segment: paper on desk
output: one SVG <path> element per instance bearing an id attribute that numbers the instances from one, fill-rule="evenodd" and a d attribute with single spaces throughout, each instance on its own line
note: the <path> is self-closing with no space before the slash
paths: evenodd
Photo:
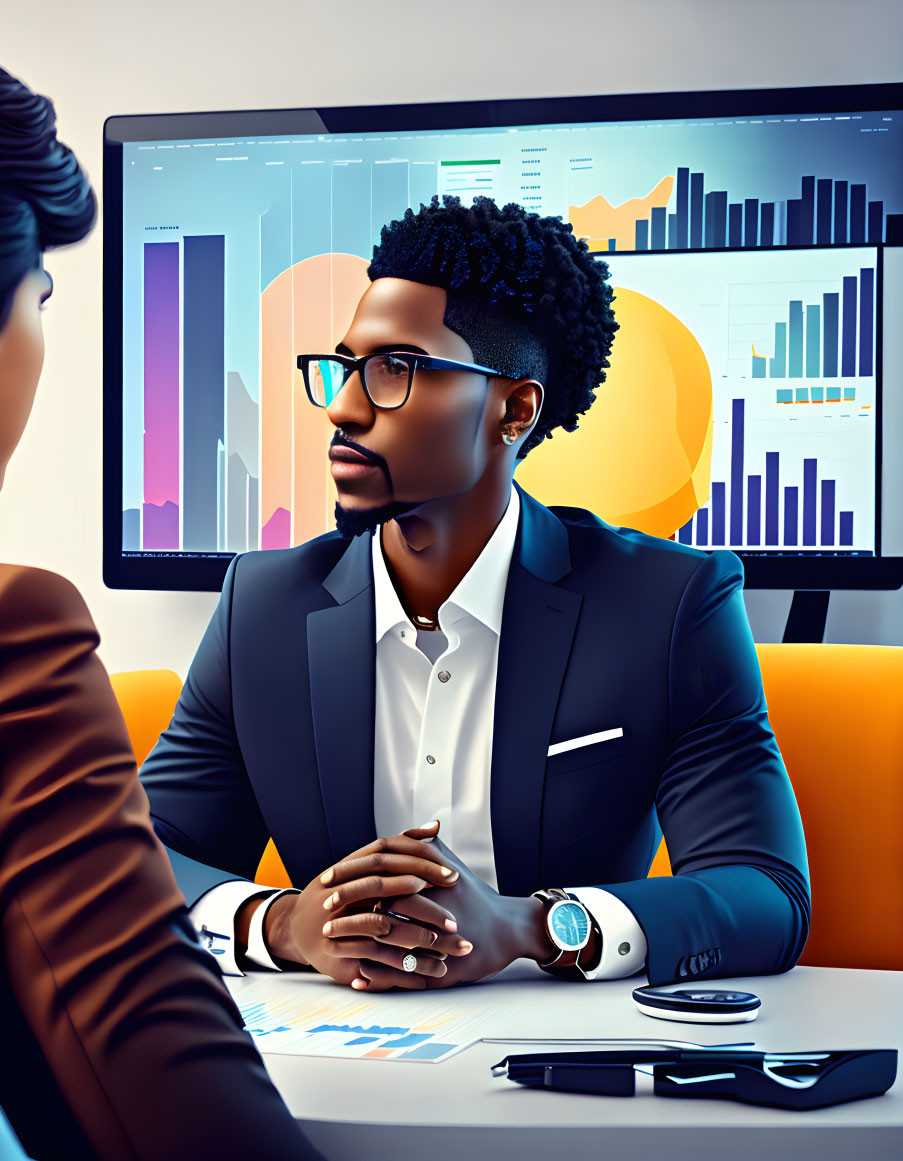
<path id="1" fill-rule="evenodd" d="M 262 1053 L 346 1058 L 381 1059 L 437 1063 L 485 1037 L 502 1034 L 510 1005 L 485 1006 L 485 992 L 479 1002 L 468 1003 L 468 989 L 428 992 L 388 992 L 361 999 L 360 995 L 323 980 L 312 997 L 309 976 L 299 984 L 285 976 L 260 978 L 247 983 L 235 997 L 247 1028 Z"/>

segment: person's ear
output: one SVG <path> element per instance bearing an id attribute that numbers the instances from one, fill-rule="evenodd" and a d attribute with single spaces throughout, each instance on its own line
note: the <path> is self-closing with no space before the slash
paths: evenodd
<path id="1" fill-rule="evenodd" d="M 505 400 L 504 414 L 499 424 L 500 435 L 503 442 L 510 446 L 516 442 L 535 425 L 541 411 L 543 399 L 543 386 L 536 380 L 519 380 L 510 387 Z"/>

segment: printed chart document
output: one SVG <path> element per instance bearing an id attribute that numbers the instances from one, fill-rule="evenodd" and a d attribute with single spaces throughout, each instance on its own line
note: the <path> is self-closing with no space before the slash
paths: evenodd
<path id="1" fill-rule="evenodd" d="M 262 1053 L 430 1062 L 440 1062 L 485 1037 L 502 1035 L 510 1005 L 486 1006 L 484 993 L 477 1004 L 467 988 L 432 991 L 384 992 L 365 997 L 330 980 L 267 975 L 229 981 L 230 989 L 245 1021 L 246 1028 Z"/>

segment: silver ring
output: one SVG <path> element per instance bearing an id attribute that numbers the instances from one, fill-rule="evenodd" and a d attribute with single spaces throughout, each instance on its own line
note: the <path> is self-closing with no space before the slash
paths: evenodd
<path id="1" fill-rule="evenodd" d="M 402 965 L 405 972 L 414 972 L 417 968 L 417 960 L 416 956 L 412 954 L 409 954 L 404 957 Z"/>

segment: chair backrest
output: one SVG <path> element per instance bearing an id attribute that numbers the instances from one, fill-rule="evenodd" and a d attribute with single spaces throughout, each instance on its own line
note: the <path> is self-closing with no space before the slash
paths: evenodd
<path id="1" fill-rule="evenodd" d="M 812 892 L 812 923 L 801 964 L 903 970 L 903 647 L 845 645 L 763 644 L 757 646 L 770 720 L 796 793 L 806 836 Z M 138 763 L 142 762 L 171 718 L 182 685 L 178 675 L 165 669 L 111 674 Z M 255 881 L 274 887 L 291 886 L 279 853 L 270 839 L 258 869 Z M 650 869 L 650 876 L 672 873 L 664 841 Z"/>
<path id="2" fill-rule="evenodd" d="M 110 680 L 124 717 L 137 762 L 141 764 L 153 748 L 161 733 L 169 724 L 182 688 L 182 681 L 175 672 L 168 670 L 141 670 L 110 674 Z"/>
<path id="3" fill-rule="evenodd" d="M 762 644 L 757 646 L 770 720 L 796 794 L 806 836 L 812 894 L 812 919 L 809 939 L 800 961 L 807 965 L 903 970 L 903 647 L 819 644 Z M 671 874 L 663 843 L 649 874 Z"/>

